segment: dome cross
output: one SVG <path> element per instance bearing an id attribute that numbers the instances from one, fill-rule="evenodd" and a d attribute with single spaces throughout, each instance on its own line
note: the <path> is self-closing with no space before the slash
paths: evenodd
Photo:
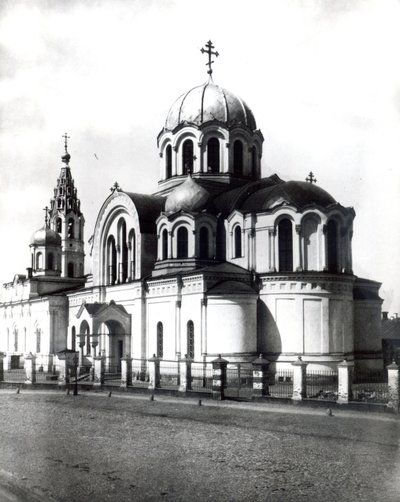
<path id="1" fill-rule="evenodd" d="M 312 171 L 311 170 L 308 176 L 309 177 L 306 177 L 305 181 L 310 183 L 310 184 L 318 182 L 317 181 L 317 180 L 314 175 Z"/>
<path id="2" fill-rule="evenodd" d="M 210 39 L 206 44 L 205 43 L 206 48 L 201 48 L 201 51 L 204 55 L 204 53 L 208 54 L 208 61 L 206 64 L 209 68 L 207 72 L 211 77 L 213 71 L 211 65 L 215 62 L 211 60 L 213 54 L 217 57 L 219 56 L 219 52 L 211 50 L 215 48 Z"/>
<path id="3" fill-rule="evenodd" d="M 49 209 L 47 205 L 43 210 L 45 213 L 45 227 L 48 228 L 49 224 Z"/>
<path id="4" fill-rule="evenodd" d="M 66 134 L 68 133 L 66 133 L 62 136 L 64 139 L 65 152 L 67 152 L 67 140 L 71 138 Z"/>

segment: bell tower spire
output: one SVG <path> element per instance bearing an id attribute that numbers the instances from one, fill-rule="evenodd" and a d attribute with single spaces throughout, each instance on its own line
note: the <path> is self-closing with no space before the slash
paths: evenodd
<path id="1" fill-rule="evenodd" d="M 69 164 L 71 157 L 68 151 L 68 141 L 69 137 L 66 132 L 63 136 L 65 151 L 61 157 L 63 164 L 57 182 L 52 199 L 50 200 L 49 221 L 50 228 L 55 231 L 60 235 L 62 242 L 62 277 L 82 277 L 84 273 L 84 224 L 85 220 L 81 211 L 80 204 Z"/>

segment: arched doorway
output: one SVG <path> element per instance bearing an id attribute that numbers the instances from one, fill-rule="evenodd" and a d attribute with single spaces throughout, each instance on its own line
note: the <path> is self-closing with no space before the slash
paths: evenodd
<path id="1" fill-rule="evenodd" d="M 105 357 L 105 370 L 111 372 L 121 372 L 121 359 L 130 353 L 130 348 L 128 345 L 129 339 L 122 324 L 118 321 L 114 320 L 108 320 L 103 322 L 99 331 L 99 353 Z"/>

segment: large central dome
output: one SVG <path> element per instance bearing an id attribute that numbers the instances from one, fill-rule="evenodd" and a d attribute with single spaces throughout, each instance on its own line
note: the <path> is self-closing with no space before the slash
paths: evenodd
<path id="1" fill-rule="evenodd" d="M 225 124 L 229 127 L 236 124 L 246 126 L 254 132 L 256 129 L 256 122 L 253 113 L 243 100 L 233 94 L 229 91 L 215 84 L 211 80 L 200 86 L 195 87 L 179 97 L 172 106 L 168 113 L 165 124 L 165 130 L 173 130 L 181 124 L 186 123 L 193 124 L 199 126 L 211 121 L 218 121 Z"/>

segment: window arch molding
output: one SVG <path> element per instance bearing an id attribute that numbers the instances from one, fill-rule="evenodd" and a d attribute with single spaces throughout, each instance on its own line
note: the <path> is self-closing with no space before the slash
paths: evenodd
<path id="1" fill-rule="evenodd" d="M 191 129 L 185 128 L 181 132 L 175 139 L 174 143 L 172 145 L 172 150 L 175 150 L 176 158 L 176 175 L 184 175 L 188 173 L 185 169 L 183 158 L 183 150 L 185 142 L 190 140 L 192 143 L 193 149 L 192 151 L 191 172 L 197 172 L 197 160 L 199 152 L 199 148 L 198 144 L 199 142 L 198 135 L 196 136 Z"/>
<path id="2" fill-rule="evenodd" d="M 240 223 L 235 223 L 232 228 L 232 257 L 235 258 L 241 258 L 243 255 L 243 225 Z"/>
<path id="3" fill-rule="evenodd" d="M 313 212 L 309 212 L 301 218 L 301 240 L 302 266 L 303 270 L 312 270 L 316 271 L 321 269 L 321 241 L 320 237 L 322 225 L 321 218 L 319 215 Z"/>
<path id="4" fill-rule="evenodd" d="M 294 226 L 294 222 L 292 218 L 284 215 L 282 215 L 275 221 L 275 228 L 277 232 L 278 248 L 278 272 L 292 272 L 294 267 L 293 258 L 294 258 L 293 251 L 294 242 L 293 236 Z"/>

